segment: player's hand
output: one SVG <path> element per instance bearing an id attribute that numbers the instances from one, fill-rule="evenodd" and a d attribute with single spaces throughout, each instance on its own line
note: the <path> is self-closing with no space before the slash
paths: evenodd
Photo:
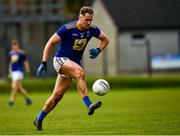
<path id="1" fill-rule="evenodd" d="M 98 56 L 101 51 L 100 48 L 93 48 L 89 50 L 89 58 L 94 59 Z"/>
<path id="2" fill-rule="evenodd" d="M 11 79 L 12 77 L 12 75 L 10 71 L 8 74 L 8 79 Z"/>
<path id="3" fill-rule="evenodd" d="M 43 72 L 46 76 L 47 72 L 47 62 L 44 61 L 43 60 L 37 70 L 36 75 L 38 77 L 40 77 L 42 74 Z"/>

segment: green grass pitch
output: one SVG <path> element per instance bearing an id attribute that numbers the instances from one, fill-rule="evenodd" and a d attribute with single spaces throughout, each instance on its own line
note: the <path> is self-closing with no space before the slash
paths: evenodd
<path id="1" fill-rule="evenodd" d="M 44 121 L 43 128 L 45 129 L 42 131 L 36 131 L 32 123 L 34 117 L 38 114 L 42 107 L 46 99 L 50 96 L 51 92 L 46 92 L 36 93 L 34 92 L 30 94 L 33 100 L 33 105 L 29 106 L 25 106 L 24 99 L 19 95 L 17 96 L 17 100 L 13 108 L 7 107 L 7 103 L 9 96 L 8 94 L 2 94 L 0 97 L 0 134 L 14 134 L 21 135 L 19 134 L 34 135 L 56 135 L 54 134 L 63 135 L 81 135 L 85 134 L 92 135 L 108 135 L 133 134 L 137 135 L 142 134 L 170 134 L 168 135 L 176 134 L 180 134 L 180 88 L 169 89 L 161 89 L 153 88 L 151 89 L 133 89 L 115 90 L 111 90 L 110 93 L 105 96 L 97 96 L 90 91 L 89 95 L 93 101 L 98 100 L 102 100 L 103 104 L 101 108 L 97 110 L 93 116 L 88 116 L 86 109 L 81 99 L 77 92 L 70 90 L 65 95 L 61 102 L 58 105 L 47 117 Z"/>

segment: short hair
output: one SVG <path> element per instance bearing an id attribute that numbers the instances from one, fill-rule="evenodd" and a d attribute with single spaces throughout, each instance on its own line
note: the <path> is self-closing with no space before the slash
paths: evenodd
<path id="1" fill-rule="evenodd" d="M 87 12 L 88 13 L 91 15 L 94 15 L 94 12 L 92 8 L 87 6 L 84 6 L 86 7 L 82 7 L 80 10 L 80 13 L 79 14 L 84 16 Z"/>
<path id="2" fill-rule="evenodd" d="M 19 43 L 17 39 L 12 39 L 11 41 L 11 45 L 19 45 Z"/>

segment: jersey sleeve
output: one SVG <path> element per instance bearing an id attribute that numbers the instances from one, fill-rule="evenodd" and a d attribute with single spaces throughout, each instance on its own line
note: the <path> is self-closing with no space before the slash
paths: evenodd
<path id="1" fill-rule="evenodd" d="M 22 59 L 23 61 L 27 60 L 27 57 L 25 53 L 22 54 Z"/>
<path id="2" fill-rule="evenodd" d="M 66 34 L 66 30 L 67 30 L 65 26 L 64 25 L 60 27 L 56 33 L 60 38 L 64 38 L 65 34 Z"/>
<path id="3" fill-rule="evenodd" d="M 11 54 L 9 52 L 8 57 L 8 62 L 11 62 Z"/>
<path id="4" fill-rule="evenodd" d="M 96 37 L 97 39 L 100 35 L 101 31 L 98 27 L 94 26 L 91 28 L 91 32 L 92 36 Z"/>

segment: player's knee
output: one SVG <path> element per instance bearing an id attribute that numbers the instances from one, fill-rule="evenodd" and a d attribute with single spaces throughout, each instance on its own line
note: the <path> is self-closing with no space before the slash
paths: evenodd
<path id="1" fill-rule="evenodd" d="M 76 72 L 75 78 L 78 80 L 79 79 L 84 79 L 85 77 L 85 73 L 83 69 L 78 69 Z"/>
<path id="2" fill-rule="evenodd" d="M 12 86 L 13 91 L 17 91 L 18 90 L 18 86 L 14 84 Z"/>

